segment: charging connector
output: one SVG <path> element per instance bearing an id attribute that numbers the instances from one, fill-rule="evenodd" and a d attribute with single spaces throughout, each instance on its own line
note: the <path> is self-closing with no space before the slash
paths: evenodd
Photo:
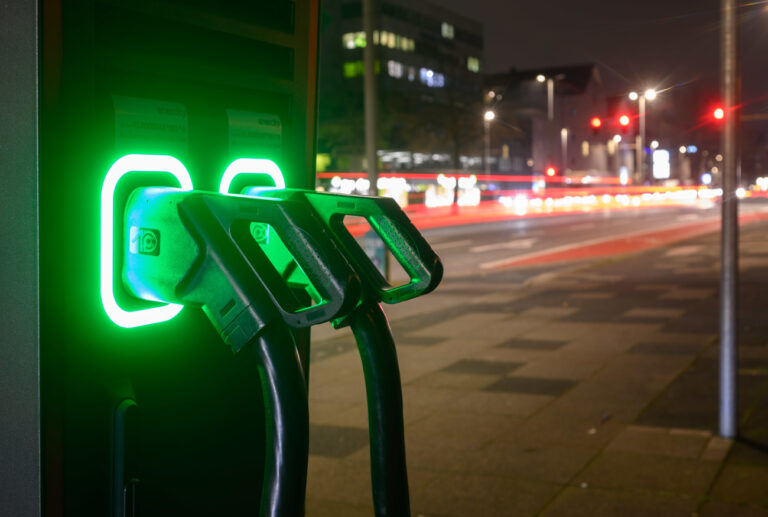
<path id="1" fill-rule="evenodd" d="M 198 306 L 202 308 L 224 340 L 237 351 L 272 321 L 281 320 L 293 328 L 306 327 L 335 318 L 354 307 L 352 300 L 359 296 L 359 281 L 321 223 L 308 207 L 294 201 L 265 198 L 253 198 L 165 188 L 136 189 L 129 198 L 125 211 L 123 280 L 130 292 L 142 300 Z M 253 223 L 267 224 L 280 235 L 280 240 L 310 281 L 318 299 L 314 305 L 303 307 L 252 232 Z"/>

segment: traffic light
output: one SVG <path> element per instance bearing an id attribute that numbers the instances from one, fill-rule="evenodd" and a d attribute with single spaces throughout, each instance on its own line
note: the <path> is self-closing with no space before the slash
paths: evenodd
<path id="1" fill-rule="evenodd" d="M 725 115 L 724 109 L 721 107 L 716 107 L 713 111 L 713 116 L 715 120 L 723 120 Z"/>
<path id="2" fill-rule="evenodd" d="M 545 171 L 547 176 L 549 177 L 553 177 L 555 176 L 557 172 L 555 168 L 556 167 L 550 166 Z"/>
<path id="3" fill-rule="evenodd" d="M 599 131 L 602 126 L 602 121 L 599 117 L 595 116 L 590 119 L 590 126 L 592 129 L 594 134 L 596 135 Z"/>
<path id="4" fill-rule="evenodd" d="M 622 114 L 619 118 L 619 124 L 622 131 L 622 132 L 626 132 L 629 126 L 631 121 L 630 117 L 626 114 Z"/>

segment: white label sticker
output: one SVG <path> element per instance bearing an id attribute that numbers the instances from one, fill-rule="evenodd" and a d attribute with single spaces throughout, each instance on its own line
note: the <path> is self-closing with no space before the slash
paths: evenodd
<path id="1" fill-rule="evenodd" d="M 229 124 L 229 135 L 230 155 L 235 156 L 241 156 L 265 158 L 276 160 L 281 159 L 282 133 L 282 127 L 281 120 L 277 115 L 228 109 L 227 112 Z"/>
<path id="2" fill-rule="evenodd" d="M 149 99 L 112 95 L 115 111 L 115 137 L 118 148 L 135 152 L 142 152 L 162 150 L 167 153 L 186 152 L 188 145 L 188 116 L 186 108 L 183 104 Z"/>

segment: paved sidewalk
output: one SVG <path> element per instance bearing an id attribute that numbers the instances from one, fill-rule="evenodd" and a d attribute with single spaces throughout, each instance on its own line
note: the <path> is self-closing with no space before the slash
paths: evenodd
<path id="1" fill-rule="evenodd" d="M 511 269 L 465 279 L 448 278 L 436 292 L 422 299 L 386 308 L 398 346 L 404 394 L 406 443 L 413 516 L 642 515 L 768 515 L 768 317 L 768 222 L 743 227 L 740 360 L 739 370 L 741 438 L 734 443 L 717 437 L 717 356 L 719 236 L 712 234 L 628 257 L 587 264 L 561 264 L 556 275 L 541 268 Z M 310 455 L 306 513 L 311 517 L 372 515 L 365 396 L 361 366 L 350 332 L 320 328 L 314 334 L 310 383 Z"/>

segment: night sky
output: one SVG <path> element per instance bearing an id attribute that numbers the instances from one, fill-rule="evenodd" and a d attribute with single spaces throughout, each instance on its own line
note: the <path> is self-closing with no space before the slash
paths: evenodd
<path id="1" fill-rule="evenodd" d="M 707 90 L 717 92 L 719 87 L 719 37 L 720 0 L 646 0 L 641 2 L 626 0 L 439 0 L 441 5 L 482 23 L 484 27 L 486 69 L 490 72 L 506 71 L 511 67 L 529 68 L 593 62 L 601 65 L 601 74 L 610 94 L 619 94 L 648 87 L 664 88 L 681 87 L 695 83 Z M 764 97 L 768 94 L 768 0 L 741 2 L 742 26 L 741 31 L 744 100 L 748 103 L 746 111 L 755 112 L 768 111 L 768 103 Z"/>

